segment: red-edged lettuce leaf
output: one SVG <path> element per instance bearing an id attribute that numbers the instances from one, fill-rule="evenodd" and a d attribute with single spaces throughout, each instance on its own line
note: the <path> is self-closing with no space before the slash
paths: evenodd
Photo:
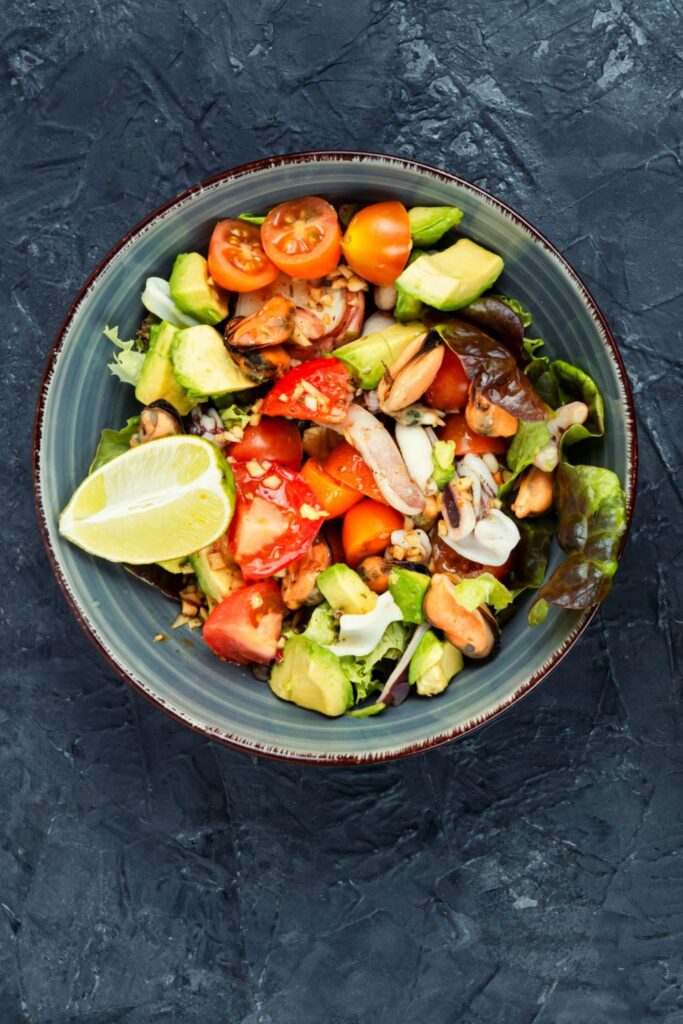
<path id="1" fill-rule="evenodd" d="M 542 586 L 529 616 L 530 625 L 536 625 L 545 618 L 550 604 L 569 609 L 587 609 L 602 601 L 609 593 L 617 566 L 617 556 L 626 527 L 626 506 L 625 495 L 618 477 L 611 470 L 592 466 L 575 466 L 563 461 L 556 470 L 555 489 L 555 504 L 559 522 L 557 532 L 558 541 L 568 557 Z"/>
<path id="2" fill-rule="evenodd" d="M 548 517 L 541 517 L 520 520 L 514 519 L 520 534 L 520 541 L 513 551 L 512 562 L 506 582 L 515 597 L 529 589 L 538 590 L 543 584 L 547 570 L 551 542 L 556 526 L 555 519 Z"/>
<path id="3" fill-rule="evenodd" d="M 516 357 L 521 357 L 524 338 L 524 327 L 519 315 L 500 297 L 488 295 L 480 297 L 457 313 L 460 317 L 482 328 L 493 337 L 505 344 Z"/>
<path id="4" fill-rule="evenodd" d="M 493 404 L 501 407 L 517 418 L 532 421 L 544 420 L 547 415 L 547 406 L 536 390 L 530 378 L 521 370 L 509 349 L 476 326 L 454 318 L 440 319 L 430 311 L 429 320 L 440 336 L 459 357 L 473 388 Z"/>

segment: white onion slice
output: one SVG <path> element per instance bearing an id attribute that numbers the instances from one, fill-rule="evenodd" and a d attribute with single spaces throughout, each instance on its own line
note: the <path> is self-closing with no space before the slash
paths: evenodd
<path id="1" fill-rule="evenodd" d="M 151 277 L 146 280 L 145 287 L 141 297 L 142 303 L 148 311 L 163 320 L 167 321 L 176 326 L 182 327 L 197 326 L 200 321 L 180 311 L 171 298 L 169 282 L 161 278 Z"/>
<path id="2" fill-rule="evenodd" d="M 425 622 L 417 626 L 417 627 L 401 658 L 388 678 L 375 704 L 386 703 L 394 685 L 408 669 L 411 660 L 422 638 L 429 628 L 429 623 Z"/>

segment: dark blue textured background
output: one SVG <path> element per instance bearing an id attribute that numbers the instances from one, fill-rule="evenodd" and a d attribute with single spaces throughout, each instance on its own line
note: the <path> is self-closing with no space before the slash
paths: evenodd
<path id="1" fill-rule="evenodd" d="M 2 447 L 4 580 L 0 595 L 3 646 L 0 714 L 0 1020 L 4 1024 L 368 1024 L 604 1024 L 683 1023 L 683 728 L 681 717 L 682 496 L 681 475 L 681 0 L 456 2 L 256 0 L 250 3 L 177 0 L 7 0 L 2 9 L 2 232 L 0 238 L 5 441 Z M 466 740 L 408 761 L 362 770 L 325 770 L 267 763 L 209 744 L 150 707 L 109 671 L 72 619 L 49 571 L 34 522 L 30 492 L 30 429 L 36 387 L 53 334 L 84 275 L 129 226 L 186 185 L 234 164 L 269 154 L 318 147 L 365 148 L 407 155 L 449 169 L 491 190 L 537 224 L 565 253 L 592 289 L 621 342 L 640 412 L 641 492 L 634 527 L 614 593 L 579 645 L 545 684 L 511 712 Z"/>

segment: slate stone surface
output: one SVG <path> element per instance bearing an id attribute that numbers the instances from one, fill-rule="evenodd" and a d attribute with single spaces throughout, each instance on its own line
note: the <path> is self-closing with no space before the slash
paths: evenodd
<path id="1" fill-rule="evenodd" d="M 3 549 L 0 780 L 0 1021 L 4 1024 L 367 1024 L 634 1024 L 683 1022 L 683 735 L 680 674 L 683 573 L 681 454 L 681 0 L 456 2 L 259 0 L 255 2 L 103 0 L 7 0 L 2 8 L 2 189 Z M 621 342 L 640 412 L 641 480 L 636 522 L 613 595 L 573 654 L 523 704 L 466 740 L 405 762 L 363 770 L 319 770 L 258 761 L 210 744 L 156 712 L 111 673 L 73 621 L 48 569 L 34 521 L 30 488 L 30 434 L 35 390 L 53 334 L 84 275 L 131 224 L 185 186 L 226 167 L 267 154 L 316 147 L 359 147 L 408 155 L 458 172 L 513 204 L 558 244 L 593 290 Z"/>

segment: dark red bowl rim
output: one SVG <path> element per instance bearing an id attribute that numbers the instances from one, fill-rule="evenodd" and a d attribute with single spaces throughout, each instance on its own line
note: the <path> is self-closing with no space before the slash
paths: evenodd
<path id="1" fill-rule="evenodd" d="M 545 664 L 508 700 L 478 720 L 393 752 L 363 755 L 301 755 L 283 749 L 279 751 L 198 725 L 166 706 L 147 691 L 114 660 L 93 632 L 72 595 L 50 543 L 40 488 L 40 445 L 48 383 L 66 332 L 84 296 L 121 248 L 159 216 L 192 195 L 220 182 L 273 167 L 311 162 L 342 161 L 390 161 L 407 169 L 423 172 L 462 187 L 495 206 L 524 229 L 542 246 L 558 260 L 576 285 L 600 326 L 611 353 L 625 398 L 629 486 L 627 492 L 627 528 L 618 554 L 621 558 L 631 525 L 635 504 L 638 468 L 638 446 L 635 408 L 627 372 L 616 342 L 601 310 L 591 293 L 574 269 L 548 239 L 514 209 L 490 193 L 458 176 L 424 163 L 388 154 L 350 150 L 323 150 L 285 154 L 250 162 L 219 173 L 187 188 L 142 219 L 112 247 L 87 278 L 70 306 L 51 347 L 40 384 L 33 431 L 33 488 L 40 532 L 53 572 L 73 614 L 92 642 L 116 673 L 151 703 L 168 715 L 207 738 L 243 752 L 291 763 L 333 766 L 376 764 L 416 754 L 441 745 L 468 734 L 490 722 L 531 692 L 561 661 L 588 627 L 598 608 L 586 610 L 571 634 Z"/>

